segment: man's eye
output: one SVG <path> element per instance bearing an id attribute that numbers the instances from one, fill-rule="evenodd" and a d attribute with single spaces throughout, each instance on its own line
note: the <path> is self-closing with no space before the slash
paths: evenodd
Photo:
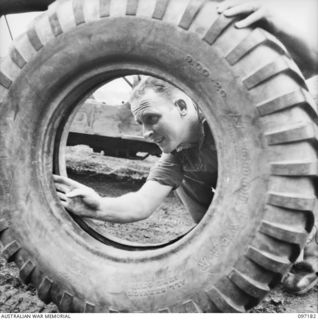
<path id="1" fill-rule="evenodd" d="M 144 120 L 144 122 L 151 125 L 156 124 L 159 120 L 160 117 L 156 115 L 151 115 L 147 116 Z"/>

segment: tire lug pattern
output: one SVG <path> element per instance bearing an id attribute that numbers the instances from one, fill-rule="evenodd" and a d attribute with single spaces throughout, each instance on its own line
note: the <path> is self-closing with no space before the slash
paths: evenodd
<path id="1" fill-rule="evenodd" d="M 49 17 L 47 13 L 42 13 L 42 14 L 36 17 L 34 21 L 34 27 L 39 38 L 43 46 L 44 46 L 55 38 L 55 36 L 53 32 L 49 21 Z"/>
<path id="2" fill-rule="evenodd" d="M 49 15 L 49 22 L 53 33 L 55 37 L 59 36 L 63 32 L 57 15 L 56 12 L 53 12 L 53 13 Z"/>
<path id="3" fill-rule="evenodd" d="M 317 177 L 318 175 L 318 161 L 306 162 L 300 162 L 302 161 L 294 163 L 287 162 L 275 163 L 271 163 L 271 172 L 273 175 L 290 176 L 308 176 Z"/>
<path id="4" fill-rule="evenodd" d="M 310 95 L 308 91 L 301 88 L 300 89 L 266 101 L 263 101 L 257 104 L 256 107 L 260 115 L 263 116 L 284 110 L 285 109 L 290 108 L 296 105 L 300 105 L 312 115 L 316 121 L 318 117 L 317 113 L 317 109 L 315 103 L 313 99 Z"/>
<path id="5" fill-rule="evenodd" d="M 183 303 L 184 309 L 186 313 L 201 313 L 203 312 L 200 308 L 197 303 L 196 303 L 192 300 L 188 300 Z"/>
<path id="6" fill-rule="evenodd" d="M 31 260 L 27 260 L 21 267 L 19 273 L 19 275 L 22 281 L 27 284 L 28 283 L 30 282 L 32 273 L 35 269 L 35 265 Z"/>
<path id="7" fill-rule="evenodd" d="M 0 85 L 9 90 L 13 82 L 17 79 L 21 72 L 21 70 L 19 66 L 13 62 L 10 56 L 9 54 L 8 56 L 2 59 L 0 65 Z"/>
<path id="8" fill-rule="evenodd" d="M 235 269 L 233 269 L 231 273 L 229 275 L 229 279 L 234 283 L 242 290 L 249 295 L 256 298 L 260 299 L 264 297 L 270 290 L 270 289 L 267 284 L 265 284 L 259 281 L 255 280 L 244 274 Z"/>
<path id="9" fill-rule="evenodd" d="M 256 70 L 247 76 L 243 78 L 243 82 L 247 89 L 251 90 L 252 89 L 267 80 L 281 73 L 292 73 L 292 76 L 305 87 L 306 87 L 304 79 L 297 69 L 296 71 L 295 65 L 288 58 L 284 57 L 270 63 L 269 63 L 262 67 Z"/>
<path id="10" fill-rule="evenodd" d="M 265 133 L 267 140 L 269 145 L 273 145 L 282 144 L 301 141 L 311 141 L 317 144 L 318 136 L 318 131 L 316 125 L 312 123 L 302 123 L 304 124 L 299 124 L 275 132 Z"/>
<path id="11" fill-rule="evenodd" d="M 38 294 L 38 295 L 43 302 L 48 303 L 51 301 L 51 290 L 53 283 L 54 282 L 47 277 L 43 277 L 43 278 L 37 290 Z"/>
<path id="12" fill-rule="evenodd" d="M 79 25 L 85 23 L 85 19 L 83 9 L 83 1 L 81 0 L 73 0 L 73 9 L 75 20 L 76 25 Z"/>
<path id="13" fill-rule="evenodd" d="M 259 46 L 266 43 L 270 46 L 274 47 L 277 51 L 283 54 L 287 54 L 286 50 L 277 40 L 264 30 L 257 28 L 245 38 L 236 46 L 228 52 L 225 58 L 230 65 L 234 65 L 250 52 Z"/>
<path id="14" fill-rule="evenodd" d="M 12 84 L 12 80 L 8 77 L 2 72 L 0 70 L 0 85 L 7 89 L 9 89 Z"/>
<path id="15" fill-rule="evenodd" d="M 210 45 L 212 45 L 223 32 L 233 23 L 234 19 L 232 18 L 228 18 L 223 15 L 220 15 L 217 19 L 212 25 L 203 38 L 203 40 L 209 44 Z"/>
<path id="16" fill-rule="evenodd" d="M 200 11 L 203 6 L 206 2 L 206 0 L 191 0 L 186 9 L 179 23 L 179 27 L 184 28 L 182 29 L 188 30 L 190 27 L 195 18 Z"/>
<path id="17" fill-rule="evenodd" d="M 85 304 L 84 312 L 87 313 L 94 313 L 95 311 L 95 305 L 91 303 L 86 301 Z"/>
<path id="18" fill-rule="evenodd" d="M 316 209 L 317 203 L 317 199 L 313 196 L 309 198 L 310 197 L 303 197 L 302 195 L 296 194 L 284 193 L 280 193 L 270 192 L 268 198 L 268 204 L 288 209 L 305 211 L 314 212 Z"/>
<path id="19" fill-rule="evenodd" d="M 169 2 L 169 0 L 159 0 L 156 2 L 156 6 L 154 12 L 152 16 L 153 19 L 162 20 L 166 12 Z"/>
<path id="20" fill-rule="evenodd" d="M 25 34 L 23 34 L 14 41 L 14 45 L 19 52 L 23 58 L 27 63 L 33 59 L 37 53 L 30 41 L 28 36 L 25 32 Z M 21 69 L 19 67 L 19 69 L 21 73 Z"/>
<path id="21" fill-rule="evenodd" d="M 250 246 L 248 249 L 246 256 L 251 260 L 263 268 L 267 270 L 278 273 L 283 274 L 287 271 L 290 265 L 290 261 L 286 258 L 281 257 L 262 250 L 260 250 L 254 247 Z"/>
<path id="22" fill-rule="evenodd" d="M 260 228 L 260 232 L 276 239 L 286 242 L 296 244 L 302 247 L 305 243 L 308 235 L 306 231 L 305 230 L 301 230 L 298 228 L 291 228 L 289 229 L 284 225 L 279 224 L 266 221 L 263 221 Z"/>
<path id="23" fill-rule="evenodd" d="M 131 16 L 135 16 L 137 12 L 138 6 L 138 0 L 127 0 L 128 2 L 127 1 L 126 15 Z"/>
<path id="24" fill-rule="evenodd" d="M 64 312 L 66 312 L 73 309 L 72 308 L 73 295 L 65 291 L 63 294 L 61 299 L 58 305 L 59 309 L 59 311 Z"/>
<path id="25" fill-rule="evenodd" d="M 2 254 L 5 259 L 9 261 L 12 261 L 14 256 L 21 248 L 17 241 L 13 241 L 5 245 L 4 246 L 2 250 Z"/>
<path id="26" fill-rule="evenodd" d="M 14 46 L 10 51 L 9 54 L 11 58 L 12 61 L 21 69 L 25 66 L 26 62 L 25 60 L 20 53 Z"/>
<path id="27" fill-rule="evenodd" d="M 100 16 L 101 18 L 108 17 L 109 17 L 110 13 L 110 1 L 112 0 L 100 0 Z"/>
<path id="28" fill-rule="evenodd" d="M 181 303 L 178 303 L 169 307 L 168 309 L 161 309 L 164 310 L 169 310 L 164 312 L 177 313 L 202 313 L 202 311 L 196 303 L 191 299 L 188 300 Z"/>
<path id="29" fill-rule="evenodd" d="M 74 29 L 76 27 L 76 23 L 74 13 L 74 9 L 72 0 L 66 0 L 68 1 L 61 0 L 57 2 L 55 7 L 53 7 L 57 15 L 57 18 L 61 27 L 63 33 L 65 33 L 69 31 Z"/>
<path id="30" fill-rule="evenodd" d="M 35 50 L 38 51 L 43 47 L 43 43 L 42 45 L 40 38 L 38 36 L 34 27 L 33 27 L 27 31 L 27 34 L 30 42 Z"/>
<path id="31" fill-rule="evenodd" d="M 206 291 L 206 293 L 211 301 L 212 301 L 221 312 L 230 313 L 242 313 L 246 311 L 243 306 L 239 306 L 227 296 L 220 291 L 215 287 L 214 287 L 208 291 Z"/>

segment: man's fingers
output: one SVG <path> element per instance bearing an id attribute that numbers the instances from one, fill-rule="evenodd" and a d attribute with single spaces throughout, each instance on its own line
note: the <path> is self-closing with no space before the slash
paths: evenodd
<path id="1" fill-rule="evenodd" d="M 244 19 L 234 24 L 238 28 L 244 28 L 250 26 L 256 22 L 257 22 L 263 19 L 264 17 L 264 13 L 261 9 L 253 13 Z"/>
<path id="2" fill-rule="evenodd" d="M 57 194 L 60 200 L 63 201 L 67 201 L 67 195 L 66 197 L 65 193 L 59 192 L 57 192 Z"/>
<path id="3" fill-rule="evenodd" d="M 64 208 L 67 208 L 68 204 L 67 201 L 60 199 L 60 201 Z"/>
<path id="4" fill-rule="evenodd" d="M 59 191 L 64 192 L 62 193 L 67 193 L 71 191 L 70 189 L 71 188 L 63 184 L 59 183 L 55 183 L 56 190 Z"/>
<path id="5" fill-rule="evenodd" d="M 67 198 L 71 198 L 84 196 L 84 191 L 80 189 L 76 189 L 74 190 L 73 190 L 67 193 L 66 196 Z"/>
<path id="6" fill-rule="evenodd" d="M 221 2 L 217 7 L 217 12 L 221 14 L 222 13 L 226 10 L 233 7 L 234 6 L 235 6 L 241 2 L 241 0 L 228 0 Z"/>
<path id="7" fill-rule="evenodd" d="M 68 211 L 72 213 L 74 213 L 73 210 L 73 208 L 69 201 L 61 201 L 62 204 L 64 208 Z"/>
<path id="8" fill-rule="evenodd" d="M 235 6 L 225 10 L 223 13 L 225 16 L 230 17 L 241 14 L 249 14 L 258 10 L 259 8 L 259 4 L 254 1 L 253 2 L 249 2 Z"/>
<path id="9" fill-rule="evenodd" d="M 66 185 L 73 188 L 83 186 L 80 183 L 72 179 L 62 176 L 57 175 L 53 175 L 53 179 L 55 183 L 58 183 Z"/>

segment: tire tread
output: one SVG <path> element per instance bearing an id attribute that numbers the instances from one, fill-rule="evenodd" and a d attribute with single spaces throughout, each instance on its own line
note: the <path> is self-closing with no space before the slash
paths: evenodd
<path id="1" fill-rule="evenodd" d="M 185 30 L 188 30 L 190 27 L 192 23 L 206 2 L 206 0 L 192 0 L 188 5 L 180 21 L 178 26 Z"/>
<path id="2" fill-rule="evenodd" d="M 276 239 L 286 242 L 299 245 L 300 246 L 304 246 L 305 243 L 308 236 L 308 235 L 305 229 L 301 229 L 298 227 L 287 227 L 286 225 L 282 224 L 274 223 L 266 221 L 263 221 L 260 228 L 260 232 Z"/>
<path id="3" fill-rule="evenodd" d="M 0 85 L 7 89 L 9 89 L 12 84 L 13 81 L 1 71 L 0 72 Z"/>
<path id="4" fill-rule="evenodd" d="M 25 60 L 18 50 L 14 47 L 12 47 L 9 53 L 11 60 L 21 69 L 26 65 L 26 61 Z"/>
<path id="5" fill-rule="evenodd" d="M 261 45 L 267 45 L 272 47 L 280 53 L 283 54 L 287 54 L 286 49 L 273 37 L 268 34 L 264 29 L 256 28 L 245 38 L 240 42 L 226 54 L 225 58 L 230 65 L 234 65 L 244 57 L 250 52 L 256 48 Z"/>
<path id="6" fill-rule="evenodd" d="M 228 18 L 223 15 L 220 15 L 212 25 L 206 33 L 203 38 L 203 41 L 207 42 L 210 45 L 214 44 L 214 43 L 221 34 L 233 23 L 234 19 L 232 18 Z"/>
<path id="7" fill-rule="evenodd" d="M 307 123 L 293 124 L 274 132 L 269 132 L 265 133 L 267 140 L 269 145 L 274 145 L 290 143 L 302 141 L 307 141 L 317 143 L 318 139 L 318 132 L 317 127 L 314 123 L 310 122 Z"/>
<path id="8" fill-rule="evenodd" d="M 258 249 L 252 246 L 249 246 L 249 247 L 246 254 L 247 258 L 248 258 L 263 268 L 272 272 L 282 274 L 286 273 L 290 265 L 291 261 L 289 260 L 285 257 L 278 256 L 270 253 L 266 251 Z"/>
<path id="9" fill-rule="evenodd" d="M 137 14 L 138 4 L 139 3 L 138 0 L 127 0 L 127 2 L 126 15 L 131 16 L 135 16 Z"/>
<path id="10" fill-rule="evenodd" d="M 2 250 L 2 254 L 5 259 L 9 261 L 13 261 L 13 259 L 16 254 L 21 248 L 21 247 L 16 240 L 14 240 L 8 243 L 9 244 L 4 245 Z"/>
<path id="11" fill-rule="evenodd" d="M 28 37 L 31 44 L 36 51 L 39 51 L 43 46 L 43 45 L 33 25 L 27 32 Z"/>
<path id="12" fill-rule="evenodd" d="M 156 4 L 152 17 L 153 19 L 162 20 L 166 12 L 168 5 L 170 1 L 171 0 L 157 0 Z"/>
<path id="13" fill-rule="evenodd" d="M 214 286 L 208 291 L 206 291 L 206 295 L 207 294 L 209 298 L 221 312 L 232 313 L 243 313 L 246 311 L 244 307 L 237 305 L 232 299 L 227 296 Z"/>
<path id="14" fill-rule="evenodd" d="M 83 8 L 83 1 L 79 0 L 73 0 L 73 9 L 75 20 L 75 22 L 77 26 L 82 24 L 85 23 L 85 20 Z"/>
<path id="15" fill-rule="evenodd" d="M 280 207 L 287 209 L 304 211 L 313 212 L 316 210 L 317 204 L 317 200 L 315 196 L 314 195 L 310 196 L 308 196 L 300 194 L 282 193 L 274 192 L 270 192 L 268 196 L 267 204 L 268 202 L 268 204 Z"/>
<path id="16" fill-rule="evenodd" d="M 31 281 L 31 277 L 33 272 L 35 268 L 35 264 L 29 259 L 28 260 L 24 262 L 24 263 L 21 267 L 19 273 L 19 275 L 22 281 L 27 284 L 28 283 Z"/>
<path id="17" fill-rule="evenodd" d="M 296 176 L 317 177 L 318 175 L 318 160 L 315 159 L 315 160 L 304 162 L 304 160 L 300 160 L 296 162 L 279 162 L 271 163 L 271 174 L 273 175 L 290 176 Z"/>
<path id="18" fill-rule="evenodd" d="M 318 116 L 317 112 L 317 108 L 313 99 L 307 90 L 300 88 L 300 89 L 284 94 L 278 97 L 268 99 L 257 104 L 256 107 L 260 115 L 263 116 L 284 110 L 295 106 L 300 105 L 309 112 L 312 117 L 317 121 Z"/>
<path id="19" fill-rule="evenodd" d="M 300 83 L 303 87 L 307 88 L 304 78 L 296 68 L 294 63 L 292 63 L 290 59 L 285 56 L 283 56 L 265 65 L 254 71 L 250 74 L 244 77 L 242 81 L 248 90 L 250 90 L 256 87 L 267 80 L 279 74 L 284 73 L 290 73 L 292 77 Z"/>
<path id="20" fill-rule="evenodd" d="M 62 295 L 62 297 L 59 303 L 58 302 L 59 311 L 64 312 L 66 312 L 73 309 L 73 305 L 72 307 L 73 301 L 73 295 L 70 293 L 66 291 L 64 291 Z"/>
<path id="21" fill-rule="evenodd" d="M 256 280 L 251 278 L 247 275 L 240 272 L 236 269 L 234 268 L 229 275 L 230 280 L 234 282 L 239 288 L 249 295 L 256 298 L 260 299 L 264 297 L 270 290 L 270 289 L 268 285 Z"/>
<path id="22" fill-rule="evenodd" d="M 42 280 L 38 287 L 37 291 L 40 298 L 40 299 L 46 303 L 49 303 L 51 300 L 51 290 L 53 283 L 52 279 L 51 281 L 47 276 L 43 276 Z"/>

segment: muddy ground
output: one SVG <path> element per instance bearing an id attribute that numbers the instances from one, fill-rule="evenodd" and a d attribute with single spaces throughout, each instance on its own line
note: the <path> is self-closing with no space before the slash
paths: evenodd
<path id="1" fill-rule="evenodd" d="M 129 160 L 128 165 L 126 160 L 107 157 L 93 152 L 87 147 L 73 147 L 68 149 L 67 156 L 67 165 L 69 176 L 96 189 L 101 194 L 105 196 L 115 196 L 138 189 L 142 184 L 150 167 L 156 159 L 150 158 L 143 161 L 135 160 Z M 190 217 L 185 211 L 179 200 L 172 193 L 158 210 L 147 220 L 131 224 L 123 225 L 108 223 L 97 223 L 87 220 L 87 223 L 104 236 L 113 237 L 140 243 L 158 243 L 170 241 L 183 234 L 195 226 Z M 49 313 L 58 312 L 56 306 L 52 304 L 46 305 L 37 298 L 36 291 L 32 286 L 23 284 L 18 277 L 18 270 L 13 263 L 7 263 L 0 255 L 0 312 L 16 313 L 29 312 L 45 312 Z M 251 312 L 261 313 L 312 312 L 318 312 L 318 285 L 302 297 L 288 294 L 280 285 L 266 297 L 261 304 L 251 310 Z"/>

